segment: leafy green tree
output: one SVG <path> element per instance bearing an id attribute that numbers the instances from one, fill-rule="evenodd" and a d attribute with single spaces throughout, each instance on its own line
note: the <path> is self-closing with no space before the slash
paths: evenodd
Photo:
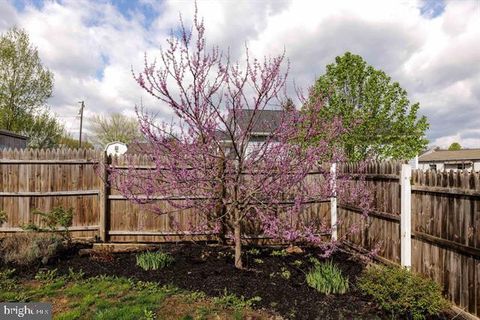
<path id="1" fill-rule="evenodd" d="M 461 145 L 457 142 L 453 142 L 449 147 L 448 150 L 453 151 L 457 151 L 462 149 Z"/>
<path id="2" fill-rule="evenodd" d="M 126 116 L 119 113 L 114 113 L 109 116 L 104 116 L 96 115 L 90 119 L 91 125 L 91 132 L 92 140 L 95 145 L 104 146 L 110 142 L 119 141 L 127 144 L 143 138 L 142 137 L 137 119 Z"/>
<path id="3" fill-rule="evenodd" d="M 79 140 L 75 138 L 71 137 L 73 136 L 66 132 L 65 132 L 60 139 L 57 145 L 61 148 L 68 148 L 75 149 L 79 147 Z M 92 149 L 94 148 L 93 144 L 88 141 L 85 141 L 82 137 L 82 148 L 87 149 Z"/>
<path id="4" fill-rule="evenodd" d="M 56 146 L 64 129 L 57 119 L 49 113 L 46 104 L 47 99 L 52 96 L 53 82 L 53 74 L 42 65 L 37 49 L 30 44 L 28 35 L 24 30 L 13 28 L 0 36 L 0 128 L 27 135 L 29 139 L 29 147 L 47 148 Z"/>
<path id="5" fill-rule="evenodd" d="M 318 116 L 330 119 L 340 116 L 347 131 L 339 140 L 350 160 L 361 160 L 371 157 L 379 159 L 391 158 L 396 159 L 408 159 L 413 157 L 426 147 L 428 142 L 424 133 L 429 126 L 426 117 L 418 117 L 419 103 L 410 104 L 405 90 L 396 82 L 392 82 L 390 77 L 380 70 L 374 68 L 366 63 L 361 56 L 347 52 L 342 56 L 336 57 L 335 63 L 328 65 L 325 74 L 319 77 L 314 86 L 310 99 L 303 108 L 307 113 L 312 99 L 324 99 L 325 106 Z"/>
<path id="6" fill-rule="evenodd" d="M 28 142 L 28 148 L 51 148 L 58 147 L 64 132 L 64 126 L 53 116 L 47 111 L 43 112 L 33 116 L 24 116 L 21 120 L 24 127 L 20 132 L 29 137 Z"/>

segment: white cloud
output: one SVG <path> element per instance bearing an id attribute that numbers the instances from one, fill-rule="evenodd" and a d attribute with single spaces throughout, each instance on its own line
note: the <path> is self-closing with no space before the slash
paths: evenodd
<path id="1" fill-rule="evenodd" d="M 230 48 L 233 57 L 242 57 L 244 43 L 248 42 L 252 54 L 259 56 L 282 53 L 284 47 L 291 62 L 291 79 L 303 86 L 311 85 L 316 78 L 324 72 L 326 64 L 333 62 L 334 57 L 348 51 L 362 55 L 370 64 L 387 72 L 409 92 L 412 101 L 419 101 L 422 107 L 421 112 L 429 117 L 431 128 L 428 135 L 434 144 L 445 146 L 455 140 L 468 147 L 480 146 L 480 31 L 480 3 L 474 0 L 447 2 L 443 13 L 432 19 L 420 14 L 421 1 L 278 1 L 198 1 L 199 12 L 205 19 L 209 43 Z M 47 1 L 40 9 L 28 4 L 23 11 L 6 2 L 0 2 L 0 33 L 15 24 L 22 26 L 30 33 L 32 42 L 38 47 L 42 60 L 55 74 L 55 95 L 50 102 L 53 110 L 63 117 L 75 115 L 78 109 L 77 100 L 86 100 L 86 115 L 116 111 L 131 115 L 134 106 L 142 100 L 147 107 L 153 108 L 165 117 L 171 117 L 170 112 L 141 90 L 132 78 L 131 69 L 141 70 L 145 50 L 152 56 L 158 55 L 158 48 L 171 30 L 177 27 L 180 10 L 187 25 L 191 23 L 193 4 L 187 1 L 142 1 L 150 4 L 150 9 L 160 14 L 147 28 L 141 9 L 125 16 L 115 6 L 106 1 L 68 0 L 60 3 Z M 73 131 L 75 118 L 65 118 Z"/>

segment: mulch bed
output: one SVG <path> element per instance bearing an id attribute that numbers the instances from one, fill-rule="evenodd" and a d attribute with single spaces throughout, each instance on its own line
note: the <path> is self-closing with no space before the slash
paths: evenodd
<path id="1" fill-rule="evenodd" d="M 355 287 L 356 279 L 364 268 L 363 264 L 349 254 L 341 251 L 330 257 L 341 269 L 344 275 L 349 277 L 352 289 L 345 295 L 323 295 L 308 286 L 305 281 L 305 274 L 312 265 L 309 261 L 310 256 L 318 257 L 321 252 L 316 249 L 306 249 L 303 253 L 284 256 L 271 256 L 272 248 L 259 247 L 260 255 L 244 254 L 245 270 L 237 270 L 233 264 L 233 250 L 229 247 L 199 244 L 178 244 L 176 245 L 162 245 L 161 250 L 172 254 L 175 259 L 174 264 L 168 268 L 156 271 L 145 271 L 136 266 L 136 253 L 115 253 L 112 260 L 108 261 L 113 255 L 106 254 L 104 259 L 100 256 L 93 257 L 74 254 L 64 257 L 47 266 L 48 269 L 57 269 L 60 274 L 67 273 L 70 268 L 77 271 L 82 270 L 87 277 L 99 275 L 111 275 L 129 277 L 144 281 L 153 281 L 163 284 L 171 284 L 192 291 L 202 291 L 211 296 L 220 296 L 226 291 L 247 298 L 258 296 L 262 298 L 254 307 L 271 310 L 287 319 L 382 319 L 391 317 L 379 311 L 375 304 L 361 294 Z M 18 270 L 25 278 L 33 277 L 37 270 L 31 268 Z M 280 274 L 287 269 L 290 273 L 289 279 L 283 278 Z M 295 266 L 296 259 L 302 261 L 301 266 Z M 254 262 L 254 259 L 262 259 L 262 263 Z"/>

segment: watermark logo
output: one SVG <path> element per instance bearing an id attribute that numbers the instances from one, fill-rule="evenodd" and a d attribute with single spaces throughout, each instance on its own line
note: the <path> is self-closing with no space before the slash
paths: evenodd
<path id="1" fill-rule="evenodd" d="M 16 303 L 0 303 L 0 320 L 26 319 L 27 320 L 52 320 L 52 307 L 51 303 L 20 303 L 14 302 Z"/>

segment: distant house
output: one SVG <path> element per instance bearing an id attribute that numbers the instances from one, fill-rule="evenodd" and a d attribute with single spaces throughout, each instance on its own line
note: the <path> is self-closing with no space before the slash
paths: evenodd
<path id="1" fill-rule="evenodd" d="M 0 149 L 6 148 L 10 148 L 23 149 L 27 147 L 28 137 L 9 131 L 0 129 Z"/>
<path id="2" fill-rule="evenodd" d="M 283 110 L 257 110 L 255 116 L 253 116 L 254 110 L 248 109 L 244 109 L 237 115 L 236 124 L 240 130 L 246 130 L 251 121 L 252 128 L 250 138 L 247 146 L 246 153 L 247 155 L 251 153 L 253 149 L 266 141 L 279 126 L 281 124 L 283 116 L 285 115 Z M 225 137 L 224 140 L 228 147 L 228 139 L 225 133 L 219 132 L 218 134 Z M 231 120 L 232 115 L 228 116 Z"/>
<path id="3" fill-rule="evenodd" d="M 126 154 L 131 155 L 144 155 L 151 154 L 151 144 L 147 142 L 134 142 L 130 144 L 129 143 L 128 148 Z"/>
<path id="4" fill-rule="evenodd" d="M 464 149 L 456 151 L 444 150 L 440 150 L 436 149 L 423 154 L 418 159 L 419 169 L 426 170 L 455 170 L 480 171 L 480 149 Z"/>

